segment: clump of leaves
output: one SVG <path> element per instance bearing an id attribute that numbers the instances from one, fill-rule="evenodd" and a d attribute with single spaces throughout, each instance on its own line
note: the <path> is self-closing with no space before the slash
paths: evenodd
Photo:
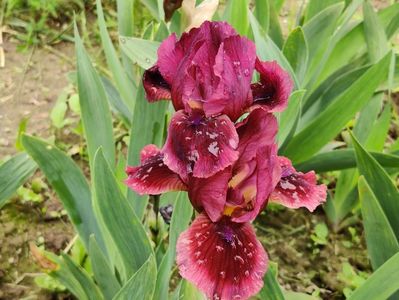
<path id="1" fill-rule="evenodd" d="M 343 294 L 344 294 L 346 298 L 348 298 L 352 295 L 354 290 L 363 285 L 369 275 L 367 273 L 363 272 L 356 272 L 352 265 L 347 262 L 345 262 L 342 266 L 342 270 L 338 275 L 338 279 L 343 282 L 344 282 L 346 286 L 343 290 Z"/>

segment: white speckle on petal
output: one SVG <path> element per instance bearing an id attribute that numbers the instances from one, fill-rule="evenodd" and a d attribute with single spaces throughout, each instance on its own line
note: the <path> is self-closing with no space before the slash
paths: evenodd
<path id="1" fill-rule="evenodd" d="M 294 190 L 296 189 L 296 186 L 292 184 L 285 180 L 282 180 L 280 183 L 281 188 L 285 189 Z"/>
<path id="2" fill-rule="evenodd" d="M 238 261 L 242 264 L 244 264 L 244 260 L 241 256 L 237 255 L 235 257 L 234 255 L 234 260 L 237 261 Z"/>
<path id="3" fill-rule="evenodd" d="M 208 149 L 208 151 L 212 154 L 217 157 L 218 155 L 219 150 L 218 143 L 219 142 L 214 141 L 216 142 L 211 142 L 213 143 L 209 144 Z"/>
<path id="4" fill-rule="evenodd" d="M 229 139 L 229 144 L 232 148 L 236 149 L 234 148 L 238 148 L 236 147 L 238 146 L 236 140 L 232 139 Z"/>

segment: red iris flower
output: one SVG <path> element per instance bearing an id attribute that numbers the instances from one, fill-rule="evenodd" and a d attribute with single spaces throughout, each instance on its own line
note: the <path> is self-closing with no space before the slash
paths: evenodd
<path id="1" fill-rule="evenodd" d="M 143 82 L 147 97 L 150 102 L 170 98 L 177 112 L 172 119 L 166 144 L 162 151 L 165 163 L 170 169 L 186 178 L 190 175 L 203 178 L 211 176 L 231 165 L 237 158 L 238 137 L 233 123 L 246 112 L 256 107 L 261 106 L 268 111 L 280 111 L 286 107 L 292 84 L 289 75 L 274 62 L 261 62 L 256 57 L 256 51 L 254 43 L 246 38 L 239 36 L 231 26 L 224 22 L 204 22 L 201 26 L 183 34 L 179 41 L 173 33 L 159 46 L 158 59 L 155 65 L 144 73 Z M 260 82 L 250 85 L 255 67 L 260 74 Z"/>
<path id="2" fill-rule="evenodd" d="M 272 113 L 285 110 L 292 87 L 290 76 L 275 62 L 262 62 L 256 58 L 254 43 L 240 36 L 226 22 L 206 22 L 199 28 L 195 28 L 178 39 L 173 34 L 163 42 L 158 51 L 158 62 L 144 73 L 143 82 L 149 102 L 170 98 L 176 110 L 169 126 L 167 139 L 163 148 L 159 149 L 154 145 L 148 145 L 141 151 L 141 166 L 128 167 L 126 184 L 140 194 L 159 194 L 172 190 L 187 190 L 192 205 L 200 213 L 189 228 L 179 236 L 177 247 L 177 262 L 181 275 L 195 284 L 211 299 L 246 299 L 261 289 L 268 262 L 267 254 L 258 240 L 251 223 L 270 200 L 292 208 L 305 207 L 312 211 L 326 198 L 326 186 L 317 184 L 314 172 L 304 173 L 296 172 L 288 158 L 277 156 L 277 145 L 275 139 L 278 128 L 276 119 Z M 260 82 L 251 83 L 254 68 L 260 73 Z M 245 112 L 250 112 L 241 122 L 236 122 Z"/>

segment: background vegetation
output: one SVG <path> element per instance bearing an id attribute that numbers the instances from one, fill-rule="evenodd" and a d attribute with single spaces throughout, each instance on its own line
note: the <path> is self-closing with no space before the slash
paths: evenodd
<path id="1" fill-rule="evenodd" d="M 175 216 L 168 226 L 153 208 L 153 198 L 148 202 L 127 191 L 122 184 L 126 162 L 136 164 L 138 150 L 146 143 L 162 144 L 165 123 L 171 112 L 166 102 L 147 107 L 139 80 L 142 70 L 152 65 L 160 41 L 172 31 L 181 32 L 184 28 L 179 11 L 168 25 L 163 22 L 162 10 L 157 1 L 101 1 L 32 1 L 10 0 L 1 2 L 0 87 L 0 116 L 3 125 L 0 138 L 0 242 L 0 299 L 66 299 L 75 296 L 81 299 L 123 297 L 123 293 L 136 288 L 134 276 L 150 280 L 154 275 L 158 285 L 148 288 L 157 300 L 169 290 L 180 298 L 197 292 L 187 282 L 181 283 L 173 263 L 175 239 L 191 219 L 191 208 L 185 204 L 184 195 L 172 193 L 161 196 L 161 206 L 173 203 Z M 256 42 L 259 56 L 265 60 L 275 59 L 293 75 L 296 85 L 288 110 L 280 116 L 280 152 L 293 160 L 297 168 L 303 171 L 315 169 L 329 189 L 328 203 L 314 215 L 302 210 L 291 211 L 272 204 L 254 224 L 275 265 L 265 278 L 266 286 L 259 297 L 263 299 L 299 298 L 298 292 L 326 299 L 362 299 L 372 291 L 382 300 L 399 288 L 389 278 L 397 278 L 399 236 L 397 176 L 399 165 L 399 152 L 397 112 L 398 66 L 397 62 L 399 15 L 399 4 L 388 1 L 286 1 L 276 0 L 247 2 L 238 0 L 221 3 L 214 19 L 226 19 L 242 34 L 246 34 Z M 95 266 L 105 268 L 112 275 L 103 283 Z M 104 253 L 116 251 L 122 260 L 109 262 Z M 155 260 L 146 260 L 154 246 Z M 137 251 L 137 237 L 144 242 Z"/>

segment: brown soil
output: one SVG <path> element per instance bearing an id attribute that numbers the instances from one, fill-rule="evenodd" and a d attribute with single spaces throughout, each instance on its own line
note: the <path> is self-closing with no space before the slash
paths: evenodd
<path id="1" fill-rule="evenodd" d="M 3 45 L 5 52 L 5 68 L 0 68 L 0 120 L 1 124 L 0 133 L 0 161 L 17 152 L 15 145 L 19 123 L 24 118 L 29 118 L 27 132 L 46 138 L 52 134 L 49 117 L 50 112 L 59 94 L 68 82 L 66 76 L 69 71 L 73 70 L 73 60 L 74 46 L 70 43 L 64 43 L 51 48 L 33 48 L 23 53 L 16 51 L 17 44 L 9 38 L 5 38 Z M 33 280 L 41 271 L 34 262 L 29 252 L 29 241 L 38 244 L 43 244 L 45 248 L 56 253 L 60 252 L 72 238 L 74 234 L 72 227 L 65 217 L 51 217 L 51 213 L 61 214 L 62 207 L 51 191 L 45 191 L 45 202 L 39 205 L 35 205 L 30 202 L 22 204 L 24 199 L 17 199 L 0 210 L 0 299 L 57 299 L 41 290 L 34 284 Z M 59 295 L 60 299 L 64 296 Z"/>
<path id="2" fill-rule="evenodd" d="M 49 128 L 50 124 L 49 117 L 49 113 L 62 89 L 67 85 L 67 81 L 66 74 L 74 68 L 72 60 L 65 59 L 73 57 L 74 47 L 72 43 L 64 43 L 52 48 L 41 49 L 39 48 L 33 48 L 24 53 L 16 52 L 17 44 L 6 37 L 3 46 L 5 53 L 5 68 L 0 68 L 0 120 L 1 124 L 0 133 L 0 161 L 4 156 L 13 154 L 17 151 L 14 146 L 17 134 L 18 125 L 23 118 L 28 118 L 29 120 L 27 129 L 29 133 L 33 133 L 39 136 L 46 137 L 50 135 Z"/>
<path id="3" fill-rule="evenodd" d="M 348 263 L 352 266 L 356 273 L 360 272 L 371 273 L 371 269 L 368 259 L 361 223 L 357 222 L 353 227 L 358 234 L 353 238 L 347 228 L 338 234 L 329 229 L 326 245 L 318 245 L 310 238 L 317 223 L 328 223 L 323 212 L 310 213 L 305 209 L 293 210 L 287 209 L 276 211 L 270 211 L 269 209 L 258 217 L 255 225 L 259 237 L 268 253 L 270 261 L 278 263 L 278 277 L 281 285 L 285 290 L 307 293 L 319 292 L 322 299 L 344 299 L 343 288 L 354 288 L 348 280 L 344 280 L 340 277 L 342 273 L 344 264 Z"/>
<path id="4" fill-rule="evenodd" d="M 34 278 L 40 274 L 41 270 L 33 260 L 29 250 L 29 243 L 32 242 L 38 245 L 43 245 L 47 250 L 58 253 L 63 250 L 74 236 L 74 232 L 69 222 L 63 218 L 49 218 L 50 211 L 60 213 L 62 206 L 55 200 L 48 199 L 43 205 L 37 206 L 31 204 L 21 204 L 17 202 L 11 203 L 5 207 L 0 212 L 0 299 L 20 299 L 24 298 L 33 299 L 57 299 L 50 294 L 40 290 L 33 282 Z M 43 207 L 48 211 L 45 215 L 42 211 Z"/>

